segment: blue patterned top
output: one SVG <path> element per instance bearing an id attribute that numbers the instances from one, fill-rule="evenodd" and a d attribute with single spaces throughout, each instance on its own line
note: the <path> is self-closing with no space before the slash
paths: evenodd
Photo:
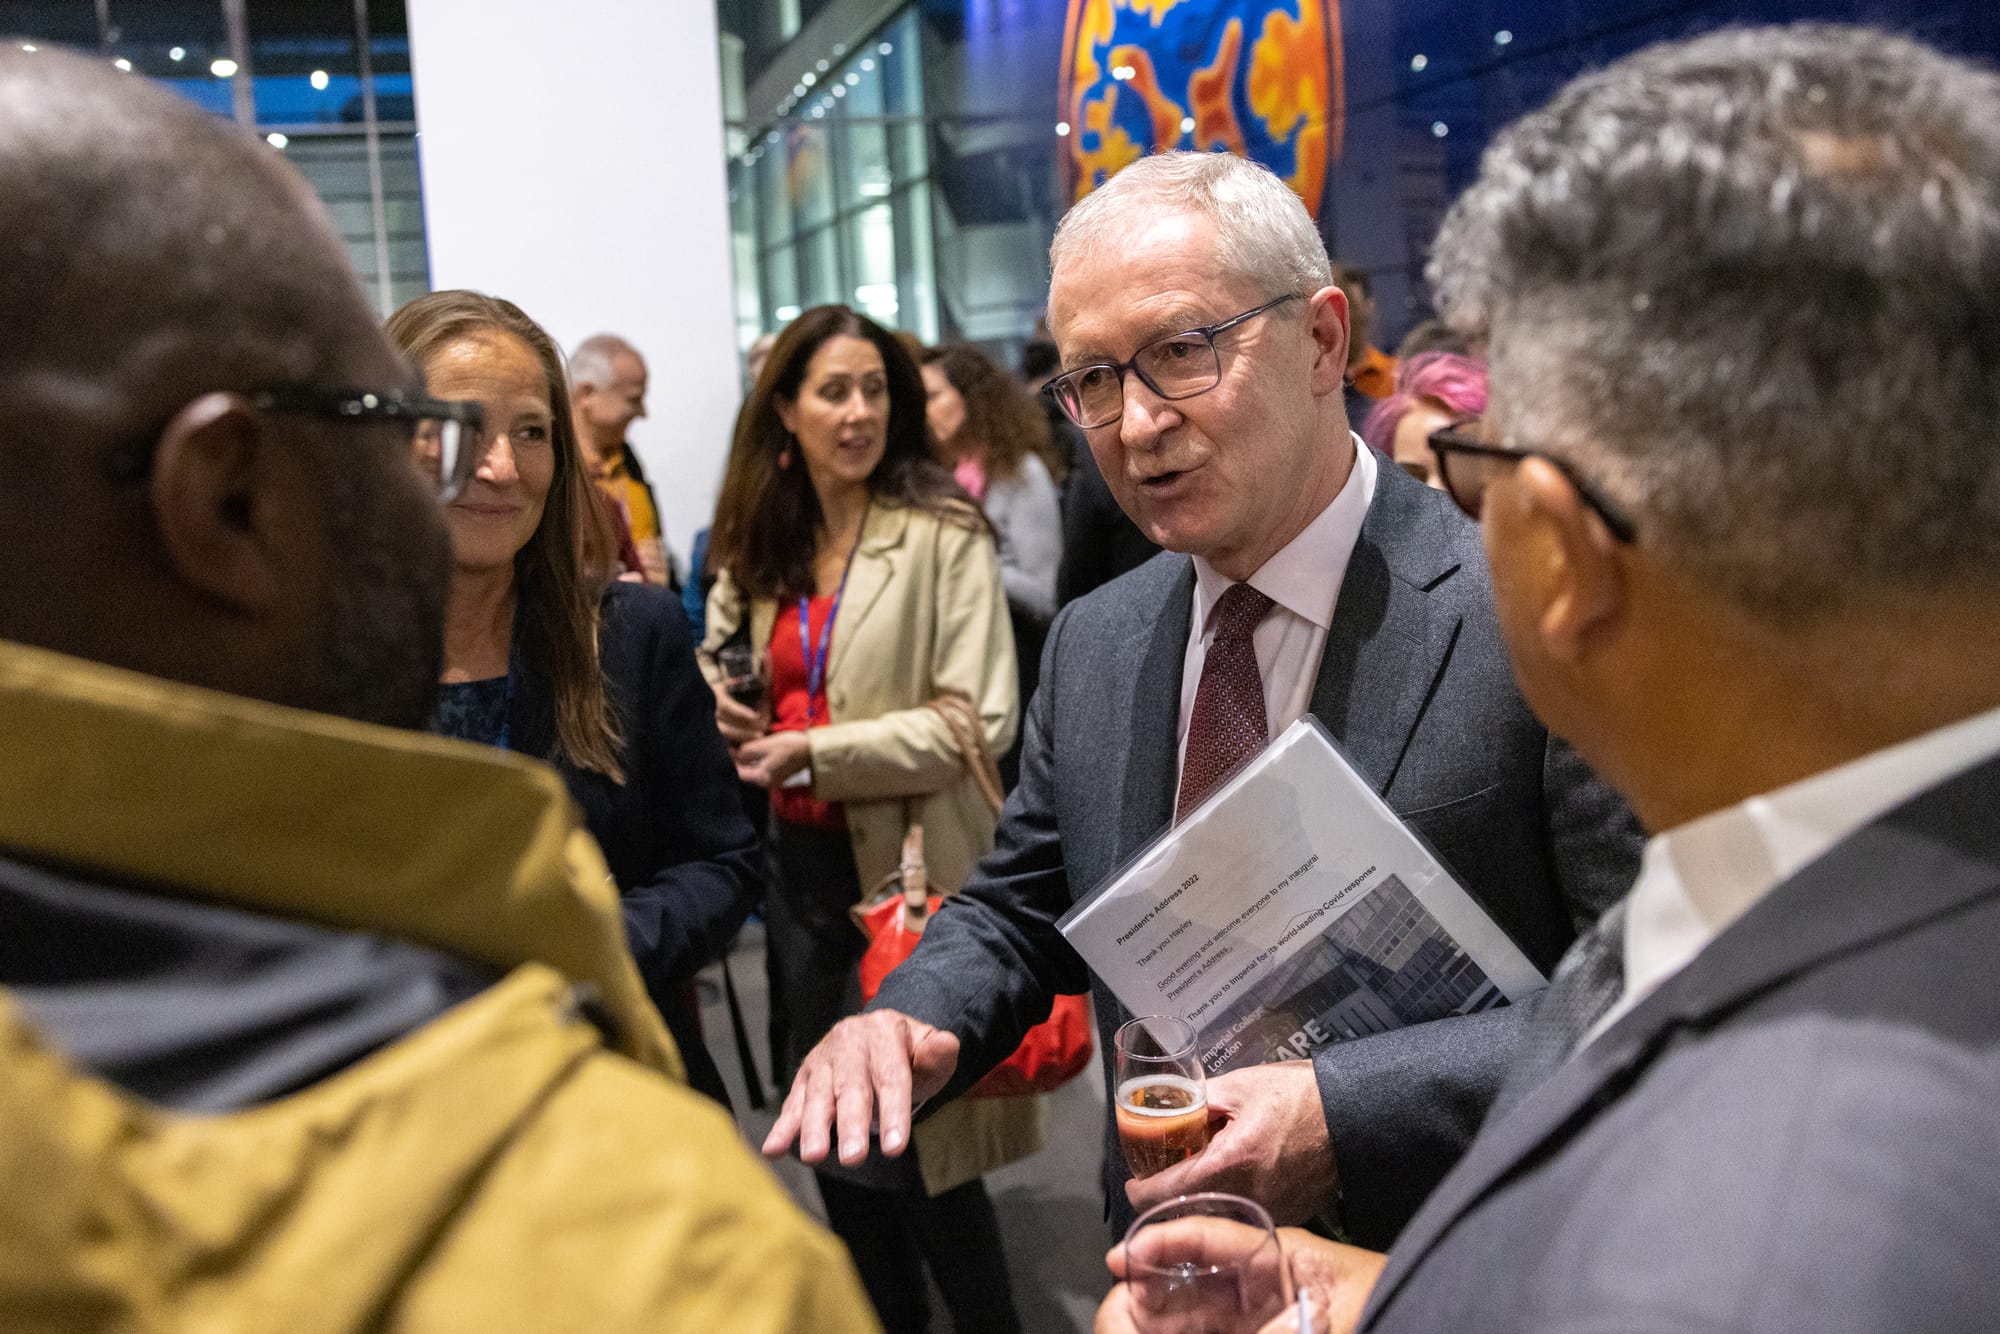
<path id="1" fill-rule="evenodd" d="M 435 713 L 428 726 L 429 731 L 442 736 L 493 746 L 500 745 L 506 729 L 508 698 L 508 677 L 503 676 L 476 681 L 442 684 L 438 687 Z"/>

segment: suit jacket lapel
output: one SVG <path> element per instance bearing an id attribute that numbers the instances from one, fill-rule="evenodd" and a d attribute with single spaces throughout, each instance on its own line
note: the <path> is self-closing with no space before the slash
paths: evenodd
<path id="1" fill-rule="evenodd" d="M 1448 530 L 1431 491 L 1396 467 L 1378 468 L 1376 490 L 1341 586 L 1311 700 L 1310 710 L 1329 729 L 1354 764 L 1382 792 L 1388 788 L 1458 632 L 1460 616 L 1434 599 L 1430 591 L 1459 568 Z"/>
<path id="2" fill-rule="evenodd" d="M 1361 1323 L 1363 1329 L 1446 1232 L 1548 1140 L 1634 1080 L 1676 1031 L 1713 1024 L 1723 1013 L 1831 958 L 2000 892 L 2000 827 L 1991 816 L 2000 802 L 2000 760 L 1992 760 L 1922 795 L 1859 831 L 1772 891 L 1682 970 L 1575 1056 L 1508 1116 L 1483 1128 L 1464 1160 L 1444 1181 L 1398 1240 Z"/>
<path id="3" fill-rule="evenodd" d="M 1171 821 L 1178 776 L 1178 735 L 1180 699 L 1191 620 L 1195 578 L 1192 561 L 1183 560 L 1181 571 L 1173 581 L 1149 626 L 1137 633 L 1127 646 L 1135 681 L 1126 741 L 1126 783 L 1112 786 L 1106 795 L 1122 793 L 1118 858 L 1128 857 Z"/>
<path id="4" fill-rule="evenodd" d="M 841 599 L 826 671 L 830 680 L 836 677 L 847 645 L 855 640 L 855 630 L 873 608 L 894 577 L 897 555 L 908 524 L 908 509 L 871 506 Z"/>

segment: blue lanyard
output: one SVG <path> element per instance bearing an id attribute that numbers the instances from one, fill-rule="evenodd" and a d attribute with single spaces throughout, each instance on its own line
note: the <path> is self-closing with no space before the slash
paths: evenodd
<path id="1" fill-rule="evenodd" d="M 809 627 L 809 598 L 801 595 L 798 605 L 798 622 L 801 653 L 806 665 L 808 696 L 805 726 L 810 727 L 814 720 L 815 700 L 820 695 L 824 681 L 832 632 L 862 534 L 858 531 L 844 567 L 842 576 L 820 634 L 816 652 L 811 645 Z"/>

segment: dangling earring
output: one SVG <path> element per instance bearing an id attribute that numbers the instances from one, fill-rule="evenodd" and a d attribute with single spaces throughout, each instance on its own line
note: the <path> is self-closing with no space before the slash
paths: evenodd
<path id="1" fill-rule="evenodd" d="M 781 471 L 789 470 L 792 462 L 792 451 L 789 441 L 781 450 L 778 456 L 777 465 Z"/>

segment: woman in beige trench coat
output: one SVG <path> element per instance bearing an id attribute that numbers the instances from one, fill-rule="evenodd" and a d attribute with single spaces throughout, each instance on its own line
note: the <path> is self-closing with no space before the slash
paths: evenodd
<path id="1" fill-rule="evenodd" d="M 846 918 L 849 906 L 896 871 L 907 823 L 921 820 L 931 880 L 946 893 L 957 889 L 992 842 L 994 818 L 933 699 L 955 694 L 972 703 L 989 748 L 1004 752 L 1020 719 L 1011 630 L 991 528 L 930 453 L 921 373 L 889 332 L 842 306 L 806 311 L 781 336 L 741 413 L 708 553 L 718 577 L 708 603 L 704 664 L 716 689 L 718 725 L 732 744 L 742 778 L 771 791 L 766 923 L 774 1001 L 786 1020 L 781 1080 L 837 1019 L 859 1008 L 855 969 L 865 941 Z M 959 1331 L 1016 1331 L 997 1225 L 980 1175 L 1041 1147 L 1044 1120 L 1039 1098 L 966 1099 L 939 1109 L 917 1128 L 913 1155 L 816 1169 L 832 1228 L 847 1242 L 888 1331 L 928 1329 L 923 1266 L 929 1266 Z M 746 643 L 767 662 L 768 690 L 754 707 L 725 691 L 714 655 L 729 642 Z"/>

